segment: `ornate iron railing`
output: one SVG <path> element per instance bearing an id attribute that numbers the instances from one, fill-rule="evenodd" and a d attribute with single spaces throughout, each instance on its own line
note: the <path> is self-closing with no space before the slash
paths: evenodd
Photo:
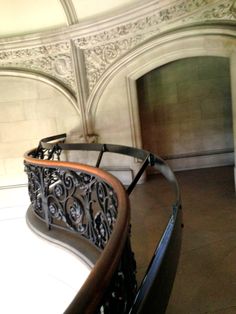
<path id="1" fill-rule="evenodd" d="M 98 249 L 101 255 L 95 264 L 88 278 L 68 308 L 65 313 L 147 313 L 147 309 L 155 308 L 161 313 L 165 310 L 169 297 L 176 270 L 180 248 L 181 236 L 181 206 L 179 188 L 174 174 L 163 160 L 146 151 L 130 147 L 106 144 L 71 144 L 65 143 L 66 133 L 41 140 L 38 148 L 25 153 L 25 169 L 28 176 L 31 204 L 28 214 L 29 224 L 37 229 L 32 219 L 32 211 L 37 219 L 46 223 L 48 235 L 52 229 L 58 229 L 65 233 L 66 238 L 68 233 L 78 235 L 80 239 L 91 244 Z M 158 245 L 143 282 L 138 290 L 135 277 L 136 267 L 134 257 L 130 245 L 130 220 L 128 196 L 132 191 L 143 173 L 148 166 L 154 167 L 161 172 L 174 188 L 175 198 L 172 204 L 172 213 L 163 236 Z M 120 153 L 143 161 L 140 169 L 126 190 L 120 182 L 108 173 L 99 168 L 104 153 Z M 61 152 L 66 150 L 95 151 L 99 152 L 95 167 L 77 163 L 60 161 Z"/>

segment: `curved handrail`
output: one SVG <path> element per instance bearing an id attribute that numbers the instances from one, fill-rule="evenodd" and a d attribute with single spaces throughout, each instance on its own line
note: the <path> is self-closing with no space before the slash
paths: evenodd
<path id="1" fill-rule="evenodd" d="M 100 303 L 105 291 L 111 280 L 112 276 L 117 268 L 128 234 L 128 229 L 130 221 L 130 215 L 129 202 L 123 186 L 121 184 L 116 178 L 100 169 L 81 164 L 48 160 L 41 160 L 31 157 L 34 154 L 35 150 L 31 150 L 25 154 L 24 159 L 26 163 L 47 167 L 51 167 L 64 168 L 74 170 L 82 170 L 100 177 L 101 178 L 112 185 L 117 194 L 118 200 L 118 206 L 116 222 L 109 240 L 99 259 L 92 270 L 86 281 L 68 308 L 64 313 L 94 313 L 99 304 Z"/>
<path id="2" fill-rule="evenodd" d="M 68 308 L 65 313 L 95 313 L 102 301 L 116 271 L 124 249 L 127 244 L 127 238 L 129 235 L 129 228 L 130 218 L 128 196 L 131 193 L 139 179 L 148 166 L 152 166 L 158 170 L 167 180 L 172 186 L 175 193 L 175 197 L 172 204 L 172 212 L 169 221 L 148 268 L 148 270 L 138 291 L 135 298 L 129 306 L 123 313 L 145 313 L 152 303 L 159 312 L 157 313 L 164 313 L 169 297 L 176 270 L 181 241 L 181 198 L 178 184 L 174 174 L 165 161 L 149 152 L 136 148 L 111 144 L 95 144 L 73 143 L 65 143 L 66 133 L 54 136 L 42 139 L 39 144 L 38 148 L 30 151 L 25 154 L 25 160 L 26 164 L 31 164 L 43 167 L 53 167 L 76 171 L 82 171 L 93 174 L 110 183 L 116 192 L 119 200 L 118 214 L 114 228 L 108 241 L 100 257 L 90 275 Z M 131 183 L 125 191 L 124 187 L 116 178 L 99 168 L 104 153 L 115 153 L 130 156 L 142 161 L 142 165 Z M 59 160 L 61 152 L 66 150 L 93 151 L 99 152 L 95 167 L 73 162 L 67 162 Z M 160 289 L 160 283 L 167 280 L 166 289 Z M 157 298 L 149 299 L 155 289 Z M 165 276 L 166 268 L 171 268 L 169 275 Z"/>
<path id="3" fill-rule="evenodd" d="M 169 183 L 170 182 L 175 193 L 175 200 L 173 201 L 173 205 L 178 207 L 181 203 L 181 198 L 179 186 L 175 176 L 173 172 L 167 163 L 161 158 L 145 150 L 140 149 L 132 147 L 122 145 L 110 144 L 103 144 L 93 143 L 89 144 L 85 143 L 65 143 L 66 133 L 62 134 L 45 138 L 40 141 L 39 147 L 54 152 L 57 150 L 62 151 L 70 150 L 91 151 L 96 151 L 100 152 L 96 165 L 96 167 L 99 167 L 102 157 L 104 153 L 115 153 L 130 156 L 143 161 L 144 163 L 143 167 L 141 166 L 140 170 L 134 180 L 130 185 L 127 190 L 129 195 L 133 189 L 133 185 L 135 185 L 148 165 L 155 167 L 166 179 Z M 57 141 L 61 140 L 55 144 L 53 141 Z"/>

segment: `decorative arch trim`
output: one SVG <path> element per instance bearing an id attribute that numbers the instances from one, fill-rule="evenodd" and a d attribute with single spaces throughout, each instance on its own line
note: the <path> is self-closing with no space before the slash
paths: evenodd
<path id="1" fill-rule="evenodd" d="M 130 121 L 130 138 L 126 140 L 131 142 L 133 146 L 140 148 L 142 147 L 138 104 L 136 80 L 148 72 L 167 63 L 184 58 L 202 56 L 216 56 L 229 58 L 230 64 L 230 73 L 231 77 L 233 124 L 234 147 L 236 147 L 236 94 L 232 87 L 236 85 L 236 29 L 229 25 L 219 25 L 198 26 L 185 28 L 164 34 L 146 42 L 133 50 L 120 59 L 105 72 L 92 92 L 88 100 L 88 115 L 93 122 L 96 117 L 96 112 L 99 105 L 109 106 L 103 96 L 104 92 L 107 98 L 114 103 L 115 97 L 110 94 L 111 97 L 107 97 L 110 89 L 112 93 L 119 95 L 119 100 L 123 96 L 124 102 L 127 103 L 127 110 Z M 235 190 L 236 188 L 236 167 L 235 169 Z M 122 79 L 124 84 L 118 84 Z M 114 83 L 117 77 L 117 84 Z M 235 156 L 235 162 L 236 164 L 236 153 Z M 126 91 L 123 87 L 126 86 Z"/>
<path id="2" fill-rule="evenodd" d="M 125 70 L 124 78 L 127 82 L 130 80 L 135 80 L 155 68 L 165 64 L 185 57 L 204 56 L 208 55 L 228 57 L 236 50 L 236 33 L 235 28 L 230 25 L 218 25 L 187 27 L 155 37 L 149 40 L 132 50 L 108 68 L 94 88 L 88 100 L 87 107 L 88 113 L 93 116 L 96 112 L 99 102 L 107 86 L 116 76 L 120 71 Z M 148 55 L 156 51 L 155 59 L 140 64 L 139 61 L 141 57 L 148 59 Z M 193 42 L 198 42 L 198 46 L 192 46 Z M 135 70 L 129 70 L 133 63 Z M 230 42 L 225 45 L 227 38 Z M 186 46 L 181 45 L 182 41 Z"/>

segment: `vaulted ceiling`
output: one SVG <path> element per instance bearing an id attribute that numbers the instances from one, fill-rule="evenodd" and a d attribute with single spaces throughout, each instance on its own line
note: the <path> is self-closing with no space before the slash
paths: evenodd
<path id="1" fill-rule="evenodd" d="M 0 37 L 8 37 L 28 34 L 31 33 L 44 31 L 66 26 L 70 24 L 83 23 L 94 18 L 98 18 L 109 13 L 111 14 L 115 11 L 124 10 L 131 5 L 142 2 L 139 0 L 61 0 L 8 0 L 0 0 Z"/>

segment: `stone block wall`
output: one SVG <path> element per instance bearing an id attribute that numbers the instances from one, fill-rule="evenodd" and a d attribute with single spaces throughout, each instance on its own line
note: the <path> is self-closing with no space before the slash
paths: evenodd
<path id="1" fill-rule="evenodd" d="M 27 78 L 13 77 L 4 77 L 0 76 L 0 105 L 1 109 L 0 120 L 0 186 L 8 185 L 12 185 L 26 182 L 26 177 L 23 171 L 23 154 L 28 150 L 37 146 L 40 139 L 44 137 L 61 133 L 68 132 L 69 137 L 75 138 L 81 133 L 80 126 L 80 117 L 71 103 L 66 97 L 53 87 L 43 82 Z"/>
<path id="2" fill-rule="evenodd" d="M 144 148 L 160 155 L 172 158 L 193 154 L 206 154 L 221 150 L 226 151 L 233 149 L 232 108 L 231 97 L 229 62 L 228 58 L 214 57 L 195 57 L 193 58 L 187 58 L 169 63 L 148 73 L 137 81 L 137 89 L 139 101 L 142 139 Z M 201 159 L 195 159 L 194 163 L 192 167 L 204 166 Z M 181 168 L 189 167 L 188 160 L 182 161 Z M 228 156 L 224 162 L 233 163 L 232 156 Z M 223 162 L 218 159 L 218 163 Z"/>

